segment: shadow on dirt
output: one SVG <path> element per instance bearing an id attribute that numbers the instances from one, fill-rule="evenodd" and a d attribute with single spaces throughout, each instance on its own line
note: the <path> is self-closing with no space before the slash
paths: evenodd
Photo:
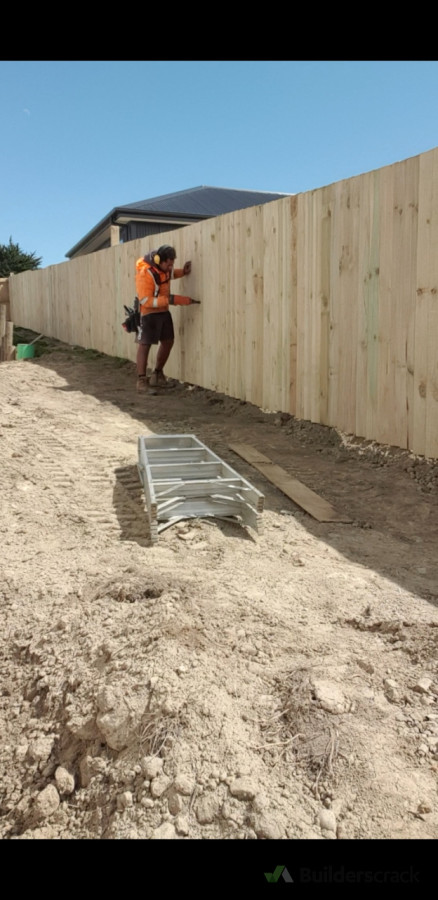
<path id="1" fill-rule="evenodd" d="M 156 395 L 138 395 L 135 390 L 136 376 L 134 363 L 45 338 L 37 342 L 37 356 L 25 363 L 54 370 L 67 384 L 54 390 L 84 392 L 128 414 L 154 433 L 194 434 L 265 495 L 265 509 L 281 514 L 280 525 L 290 514 L 311 534 L 357 564 L 376 571 L 396 584 L 436 605 L 438 601 L 438 580 L 436 566 L 436 549 L 438 538 L 438 461 L 415 458 L 406 450 L 384 447 L 339 433 L 336 429 L 299 420 L 284 413 L 266 412 L 246 402 L 178 381 L 175 387 Z M 351 524 L 318 521 L 298 506 L 255 469 L 235 454 L 228 445 L 234 442 L 248 443 L 351 519 Z M 148 526 L 138 532 L 136 522 L 145 520 L 142 490 L 136 472 L 121 469 L 117 473 L 114 502 L 124 539 L 149 544 Z M 30 342 L 36 334 L 21 328 L 15 340 Z M 223 523 L 227 535 L 243 536 L 244 529 Z"/>
<path id="2" fill-rule="evenodd" d="M 116 479 L 113 494 L 113 504 L 120 528 L 120 541 L 135 542 L 144 547 L 152 546 L 151 533 L 147 503 L 136 465 L 127 465 L 115 469 Z M 228 539 L 237 539 L 247 541 L 255 541 L 254 537 L 250 531 L 240 526 L 238 522 L 226 521 L 215 517 L 204 521 L 211 521 Z"/>

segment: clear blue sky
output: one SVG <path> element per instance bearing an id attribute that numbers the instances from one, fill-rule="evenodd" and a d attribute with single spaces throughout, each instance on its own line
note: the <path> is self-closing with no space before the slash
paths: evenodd
<path id="1" fill-rule="evenodd" d="M 42 267 L 65 262 L 65 254 L 114 207 L 201 185 L 289 193 L 304 192 L 412 157 L 438 146 L 438 61 L 158 61 L 0 61 L 0 107 L 2 115 L 0 182 L 0 244 L 8 244 L 10 236 L 24 252 L 42 257 Z"/>

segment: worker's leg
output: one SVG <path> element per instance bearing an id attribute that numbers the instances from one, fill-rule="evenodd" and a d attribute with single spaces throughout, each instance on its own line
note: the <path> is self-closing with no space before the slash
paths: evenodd
<path id="1" fill-rule="evenodd" d="M 147 363 L 151 345 L 139 343 L 137 351 L 137 386 L 136 384 L 137 391 L 148 391 L 147 374 Z"/>
<path id="2" fill-rule="evenodd" d="M 157 317 L 157 329 L 159 329 L 159 345 L 156 357 L 155 368 L 150 377 L 150 384 L 154 386 L 166 387 L 167 381 L 163 371 L 165 365 L 168 359 L 174 343 L 174 330 L 172 318 L 170 312 L 166 311 L 160 315 L 160 318 Z"/>
<path id="3" fill-rule="evenodd" d="M 161 340 L 157 353 L 155 368 L 150 377 L 150 386 L 165 387 L 169 385 L 163 371 L 164 366 L 167 361 L 174 342 L 171 338 L 167 340 Z"/>
<path id="4" fill-rule="evenodd" d="M 174 343 L 174 339 L 169 339 L 167 340 L 162 340 L 159 345 L 157 353 L 155 369 L 157 371 L 162 371 L 169 357 L 172 348 Z"/>
<path id="5" fill-rule="evenodd" d="M 139 343 L 137 351 L 137 376 L 140 377 L 146 376 L 147 367 L 147 363 L 151 344 L 145 344 Z"/>

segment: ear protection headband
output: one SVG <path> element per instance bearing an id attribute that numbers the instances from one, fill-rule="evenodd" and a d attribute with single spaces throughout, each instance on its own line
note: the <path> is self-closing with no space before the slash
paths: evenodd
<path id="1" fill-rule="evenodd" d="M 162 245 L 156 252 L 153 257 L 153 260 L 156 265 L 160 264 L 164 256 L 166 251 L 173 249 L 168 245 Z"/>

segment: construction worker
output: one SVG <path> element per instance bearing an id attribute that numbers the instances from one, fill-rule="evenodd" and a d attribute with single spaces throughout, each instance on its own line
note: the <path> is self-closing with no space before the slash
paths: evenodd
<path id="1" fill-rule="evenodd" d="M 177 253 L 172 246 L 163 245 L 136 261 L 136 294 L 138 299 L 140 316 L 140 325 L 137 337 L 138 346 L 137 353 L 137 391 L 145 391 L 157 387 L 166 387 L 168 383 L 163 371 L 174 342 L 174 328 L 169 305 L 188 305 L 198 302 L 187 296 L 170 294 L 170 280 L 191 274 L 191 261 L 185 262 L 183 268 L 173 268 Z M 159 344 L 156 359 L 156 366 L 149 379 L 149 386 L 147 376 L 147 365 L 149 353 L 152 344 Z"/>

